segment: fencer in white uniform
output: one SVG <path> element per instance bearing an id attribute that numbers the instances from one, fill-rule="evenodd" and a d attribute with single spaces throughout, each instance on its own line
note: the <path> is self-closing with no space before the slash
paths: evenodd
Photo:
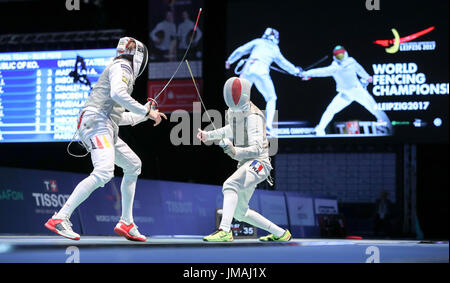
<path id="1" fill-rule="evenodd" d="M 269 156 L 269 144 L 266 136 L 265 119 L 263 112 L 256 107 L 250 100 L 251 83 L 243 78 L 232 77 L 225 83 L 223 92 L 225 102 L 229 108 L 226 115 L 227 125 L 216 130 L 206 131 L 199 130 L 197 137 L 204 142 L 209 141 L 221 140 L 222 146 L 225 153 L 238 162 L 238 170 L 224 182 L 222 191 L 224 196 L 223 205 L 223 212 L 219 230 L 208 236 L 204 237 L 204 241 L 221 242 L 233 241 L 231 226 L 233 217 L 240 221 L 244 222 L 273 233 L 260 240 L 286 241 L 291 239 L 290 232 L 279 227 L 255 211 L 249 208 L 249 202 L 257 185 L 268 178 L 272 169 Z"/>
<path id="2" fill-rule="evenodd" d="M 232 54 L 228 57 L 225 66 L 227 70 L 231 65 L 245 55 L 250 54 L 239 76 L 248 80 L 255 85 L 257 89 L 263 96 L 266 102 L 267 131 L 271 132 L 273 128 L 273 122 L 275 114 L 277 97 L 274 85 L 269 73 L 271 64 L 274 62 L 280 67 L 292 75 L 299 75 L 301 71 L 301 68 L 297 67 L 288 61 L 282 54 L 278 45 L 279 43 L 279 35 L 278 31 L 272 28 L 267 28 L 262 37 L 253 40 L 241 46 L 232 52 Z M 238 66 L 242 64 L 243 60 Z"/>
<path id="3" fill-rule="evenodd" d="M 378 121 L 384 123 L 387 128 L 391 130 L 391 123 L 387 115 L 382 111 L 377 109 L 376 102 L 370 93 L 363 87 L 362 82 L 366 85 L 372 82 L 372 78 L 354 58 L 348 56 L 347 51 L 341 46 L 336 46 L 333 51 L 333 62 L 329 67 L 318 68 L 302 72 L 302 77 L 306 79 L 312 77 L 325 77 L 332 76 L 336 83 L 336 89 L 338 93 L 328 106 L 323 114 L 319 123 L 315 128 L 316 136 L 322 136 L 326 135 L 325 130 L 327 126 L 332 120 L 334 116 L 353 102 L 356 101 L 368 110 L 371 114 L 375 116 Z"/>
<path id="4" fill-rule="evenodd" d="M 126 125 L 133 126 L 149 119 L 156 121 L 155 126 L 161 122 L 161 117 L 167 118 L 164 114 L 153 108 L 148 101 L 144 106 L 131 97 L 135 80 L 145 69 L 148 58 L 147 48 L 139 41 L 130 37 L 123 37 L 118 43 L 116 56 L 112 63 L 106 67 L 93 88 L 88 99 L 79 114 L 77 129 L 81 142 L 90 153 L 94 168 L 91 174 L 78 184 L 60 211 L 47 221 L 46 227 L 60 235 L 73 240 L 79 240 L 80 236 L 72 230 L 70 219 L 73 212 L 93 191 L 109 182 L 114 177 L 114 165 L 122 167 L 124 175 L 121 184 L 121 193 L 122 215 L 114 230 L 118 234 L 130 240 L 137 241 L 145 241 L 146 237 L 139 233 L 133 219 L 132 211 L 136 184 L 138 176 L 141 172 L 141 160 L 118 135 L 119 126 Z"/>

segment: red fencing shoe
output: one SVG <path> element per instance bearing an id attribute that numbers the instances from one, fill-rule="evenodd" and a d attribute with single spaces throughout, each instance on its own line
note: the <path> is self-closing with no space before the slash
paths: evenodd
<path id="1" fill-rule="evenodd" d="M 146 237 L 139 232 L 137 228 L 139 228 L 134 223 L 128 224 L 130 225 L 126 224 L 123 220 L 120 220 L 114 229 L 114 232 L 119 235 L 122 236 L 131 241 L 139 241 L 144 242 L 146 241 Z"/>
<path id="2" fill-rule="evenodd" d="M 51 218 L 45 223 L 45 227 L 54 232 L 66 238 L 73 240 L 78 240 L 80 239 L 80 235 L 74 232 L 71 228 L 72 224 L 69 219 L 65 218 L 61 219 L 55 218 L 56 214 L 55 212 L 55 215 Z"/>

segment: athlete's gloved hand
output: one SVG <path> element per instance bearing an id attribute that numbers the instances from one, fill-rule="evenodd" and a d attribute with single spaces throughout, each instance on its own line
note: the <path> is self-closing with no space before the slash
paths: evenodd
<path id="1" fill-rule="evenodd" d="M 301 73 L 301 77 L 303 81 L 307 81 L 311 79 L 311 77 L 309 77 L 307 73 L 308 73 L 308 71 L 304 71 Z"/>
<path id="2" fill-rule="evenodd" d="M 204 131 L 199 128 L 198 127 L 198 132 L 197 137 L 198 139 L 204 142 L 206 142 L 210 139 L 208 139 L 208 135 L 206 131 Z"/>
<path id="3" fill-rule="evenodd" d="M 148 112 L 147 116 L 151 119 L 155 121 L 154 127 L 155 126 L 159 125 L 163 118 L 167 120 L 167 116 L 163 113 L 160 113 L 158 109 L 156 109 L 153 105 L 154 102 L 152 101 L 148 101 L 145 105 L 149 111 Z"/>
<path id="4" fill-rule="evenodd" d="M 295 75 L 299 77 L 302 77 L 303 70 L 300 66 L 296 66 L 296 71 Z"/>

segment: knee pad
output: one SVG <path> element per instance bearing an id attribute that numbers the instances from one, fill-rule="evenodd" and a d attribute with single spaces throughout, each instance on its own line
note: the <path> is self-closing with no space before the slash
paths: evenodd
<path id="1" fill-rule="evenodd" d="M 124 168 L 123 169 L 124 175 L 132 175 L 137 176 L 141 174 L 141 170 L 142 164 L 141 160 L 138 158 L 136 158 L 132 160 L 129 165 Z"/>
<path id="2" fill-rule="evenodd" d="M 238 192 L 239 187 L 235 183 L 233 180 L 227 179 L 224 183 L 223 185 L 222 192 L 226 190 L 232 190 L 236 192 L 237 194 Z"/>
<path id="3" fill-rule="evenodd" d="M 277 99 L 277 96 L 275 94 L 272 94 L 268 95 L 266 98 L 265 96 L 266 103 L 276 103 Z"/>
<path id="4" fill-rule="evenodd" d="M 234 216 L 235 219 L 241 222 L 246 222 L 247 213 L 249 209 L 248 208 L 244 208 L 236 207 L 236 208 Z"/>
<path id="5" fill-rule="evenodd" d="M 111 180 L 114 176 L 114 171 L 95 170 L 90 174 L 95 177 L 97 181 L 97 185 L 101 187 L 102 187 Z"/>

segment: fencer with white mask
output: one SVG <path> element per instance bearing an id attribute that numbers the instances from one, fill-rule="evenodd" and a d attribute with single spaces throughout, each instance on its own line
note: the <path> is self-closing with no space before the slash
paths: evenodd
<path id="1" fill-rule="evenodd" d="M 205 242 L 229 242 L 234 240 L 231 230 L 231 225 L 233 218 L 270 232 L 269 236 L 261 237 L 260 241 L 288 241 L 291 237 L 290 232 L 279 227 L 255 211 L 249 208 L 249 202 L 258 184 L 269 178 L 272 168 L 269 156 L 269 144 L 266 134 L 265 115 L 250 100 L 251 82 L 243 78 L 232 77 L 226 81 L 223 91 L 225 103 L 229 107 L 226 117 L 227 124 L 223 127 L 212 131 L 204 131 L 199 129 L 197 137 L 204 142 L 219 140 L 223 141 L 221 146 L 226 154 L 238 162 L 238 169 L 224 182 L 222 190 L 224 197 L 222 219 L 218 230 L 210 235 L 203 238 Z"/>
<path id="2" fill-rule="evenodd" d="M 138 176 L 141 172 L 141 160 L 118 135 L 120 126 L 129 125 L 133 126 L 150 119 L 155 121 L 154 127 L 161 122 L 162 118 L 167 119 L 165 115 L 153 107 L 151 101 L 143 105 L 131 97 L 136 79 L 142 74 L 146 67 L 148 58 L 147 47 L 139 41 L 131 37 L 124 37 L 119 40 L 116 50 L 116 57 L 105 69 L 94 86 L 87 101 L 81 110 L 78 119 L 77 132 L 82 143 L 90 154 L 94 169 L 90 175 L 78 184 L 64 205 L 45 225 L 50 230 L 60 235 L 73 240 L 79 240 L 81 236 L 72 230 L 70 218 L 74 210 L 94 192 L 97 188 L 102 187 L 114 177 L 114 166 L 116 165 L 122 168 L 124 173 L 120 188 L 121 192 L 122 216 L 113 231 L 131 241 L 146 241 L 146 237 L 139 232 L 134 222 L 132 213 L 136 184 Z"/>
<path id="3" fill-rule="evenodd" d="M 247 79 L 251 84 L 255 84 L 256 88 L 263 96 L 266 102 L 267 130 L 271 133 L 273 128 L 273 123 L 275 115 L 277 96 L 273 82 L 270 76 L 270 67 L 273 62 L 290 74 L 297 76 L 301 73 L 302 69 L 289 62 L 282 54 L 279 47 L 279 33 L 276 29 L 268 27 L 261 38 L 255 39 L 241 46 L 232 52 L 225 64 L 225 68 L 229 69 L 231 65 L 245 55 L 250 54 L 248 58 L 240 61 L 239 65 L 245 64 L 241 72 L 239 72 L 241 78 Z"/>

